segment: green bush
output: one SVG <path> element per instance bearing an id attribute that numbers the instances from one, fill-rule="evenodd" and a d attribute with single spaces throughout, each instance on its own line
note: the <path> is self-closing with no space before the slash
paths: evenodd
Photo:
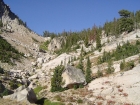
<path id="1" fill-rule="evenodd" d="M 124 70 L 125 66 L 125 60 L 122 60 L 124 61 L 120 63 L 120 70 Z"/>
<path id="2" fill-rule="evenodd" d="M 47 51 L 48 50 L 48 46 L 50 42 L 49 41 L 45 41 L 47 42 L 42 43 L 39 48 L 40 51 Z"/>
<path id="3" fill-rule="evenodd" d="M 83 100 L 79 99 L 78 98 L 77 103 L 83 103 Z"/>
<path id="4" fill-rule="evenodd" d="M 123 44 L 122 46 L 120 45 L 117 46 L 116 50 L 112 51 L 113 52 L 108 52 L 104 51 L 102 57 L 101 55 L 98 59 L 98 63 L 100 64 L 106 62 L 108 62 L 110 60 L 115 60 L 115 61 L 127 58 L 128 57 L 138 54 L 140 51 L 139 47 L 140 49 L 140 42 L 137 40 L 135 44 L 131 44 L 128 42 Z"/>
<path id="5" fill-rule="evenodd" d="M 60 95 L 56 95 L 54 98 L 58 101 L 62 101 L 62 99 Z"/>
<path id="6" fill-rule="evenodd" d="M 127 62 L 125 70 L 130 70 L 135 67 L 134 62 L 135 61 L 129 61 L 131 62 Z"/>
<path id="7" fill-rule="evenodd" d="M 1 97 L 8 95 L 9 93 L 8 89 L 6 89 L 3 91 L 4 92 L 0 94 L 0 98 Z"/>
<path id="8" fill-rule="evenodd" d="M 76 83 L 74 86 L 75 91 L 77 88 L 78 90 L 78 85 Z"/>
<path id="9" fill-rule="evenodd" d="M 111 61 L 112 60 L 108 61 L 108 68 L 106 70 L 106 74 L 110 74 L 114 72 L 114 67 L 112 67 L 113 63 L 112 65 L 113 62 Z"/>
<path id="10" fill-rule="evenodd" d="M 38 86 L 34 89 L 35 94 L 39 94 L 39 93 L 43 88 L 44 87 Z"/>
<path id="11" fill-rule="evenodd" d="M 1 62 L 12 64 L 14 64 L 14 62 L 12 61 L 16 60 L 20 60 L 21 56 L 23 56 L 23 54 L 18 52 L 15 48 L 10 45 L 7 41 L 0 36 L 0 58 Z"/>
<path id="12" fill-rule="evenodd" d="M 124 71 L 130 70 L 135 67 L 134 62 L 135 61 L 130 61 L 126 63 L 124 62 L 126 61 L 124 61 L 120 63 L 120 68 L 123 72 Z"/>
<path id="13" fill-rule="evenodd" d="M 13 90 L 18 88 L 18 84 L 14 81 L 10 81 L 10 83 L 9 84 L 11 89 Z"/>

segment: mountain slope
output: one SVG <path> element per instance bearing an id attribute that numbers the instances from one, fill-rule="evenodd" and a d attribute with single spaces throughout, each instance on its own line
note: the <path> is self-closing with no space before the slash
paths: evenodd
<path id="1" fill-rule="evenodd" d="M 3 0 L 0 0 L 0 18 L 3 24 L 3 26 L 0 30 L 2 33 L 0 35 L 5 39 L 13 46 L 19 50 L 19 51 L 24 53 L 27 54 L 33 54 L 34 56 L 36 50 L 37 51 L 38 51 L 40 42 L 43 42 L 44 40 L 45 39 L 40 36 L 39 36 L 28 28 L 24 22 L 16 15 L 11 11 L 9 6 L 4 3 Z"/>

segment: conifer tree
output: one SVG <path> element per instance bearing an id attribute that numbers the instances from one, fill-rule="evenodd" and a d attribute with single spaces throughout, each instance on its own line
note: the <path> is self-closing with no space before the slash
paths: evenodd
<path id="1" fill-rule="evenodd" d="M 83 60 L 82 62 L 83 58 L 81 54 L 80 57 L 79 62 L 77 68 L 81 69 L 84 74 L 84 70 L 83 67 L 84 69 L 83 64 Z"/>
<path id="2" fill-rule="evenodd" d="M 87 57 L 87 63 L 86 67 L 87 65 L 86 70 L 86 75 L 85 73 L 86 77 L 86 81 L 88 84 L 91 80 L 92 79 L 91 74 L 91 68 L 90 70 L 91 66 L 91 63 L 89 57 Z"/>
<path id="3" fill-rule="evenodd" d="M 83 62 L 83 55 L 84 49 L 83 51 L 83 47 L 82 45 L 81 52 L 79 62 L 77 66 L 77 68 L 81 69 L 84 74 L 84 70 L 83 67 L 84 69 Z"/>
<path id="4" fill-rule="evenodd" d="M 98 33 L 96 36 L 96 48 L 98 48 L 96 49 L 101 48 L 101 32 L 99 30 Z"/>
<path id="5" fill-rule="evenodd" d="M 121 32 L 127 31 L 130 32 L 132 31 L 134 27 L 134 23 L 132 19 L 131 17 L 130 19 L 131 12 L 127 10 L 120 10 L 119 13 L 121 17 L 120 20 L 120 28 Z"/>
<path id="6" fill-rule="evenodd" d="M 64 69 L 64 66 L 61 65 L 56 67 L 55 68 L 54 74 L 51 80 L 51 91 L 53 92 L 57 91 L 61 91 L 62 89 L 61 85 L 62 83 L 62 77 L 61 77 L 63 69 Z"/>

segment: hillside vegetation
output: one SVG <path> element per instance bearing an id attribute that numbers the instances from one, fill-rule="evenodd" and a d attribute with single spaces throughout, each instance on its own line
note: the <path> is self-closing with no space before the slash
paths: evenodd
<path id="1" fill-rule="evenodd" d="M 14 60 L 16 60 L 20 61 L 21 56 L 23 56 L 23 54 L 18 52 L 15 48 L 10 45 L 7 41 L 0 36 L 0 58 L 1 62 L 5 63 L 14 64 Z"/>
<path id="2" fill-rule="evenodd" d="M 123 9 L 118 12 L 120 16 L 120 18 L 114 18 L 113 21 L 106 21 L 103 26 L 96 26 L 96 24 L 94 24 L 92 28 L 84 29 L 80 31 L 73 32 L 71 31 L 67 31 L 66 33 L 65 29 L 62 33 L 51 33 L 48 31 L 44 31 L 43 36 L 46 37 L 51 37 L 52 40 L 54 37 L 58 37 L 61 36 L 66 37 L 66 41 L 64 42 L 63 43 L 62 49 L 55 51 L 56 53 L 60 54 L 64 52 L 69 52 L 74 51 L 79 48 L 79 46 L 78 42 L 83 41 L 85 46 L 88 47 L 92 42 L 96 42 L 96 48 L 99 49 L 103 46 L 103 43 L 101 43 L 101 39 L 103 35 L 106 36 L 115 36 L 116 38 L 119 37 L 120 34 L 124 33 L 126 34 L 130 32 L 140 28 L 140 10 L 133 12 L 126 10 Z"/>

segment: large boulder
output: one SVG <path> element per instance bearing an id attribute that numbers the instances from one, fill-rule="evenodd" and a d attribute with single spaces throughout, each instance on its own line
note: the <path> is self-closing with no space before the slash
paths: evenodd
<path id="1" fill-rule="evenodd" d="M 54 51 L 58 50 L 62 48 L 62 43 L 63 45 L 66 41 L 65 37 L 56 37 L 52 39 L 48 46 L 48 50 L 50 51 Z"/>
<path id="2" fill-rule="evenodd" d="M 23 101 L 27 103 L 35 103 L 37 100 L 36 96 L 33 90 L 34 89 L 27 87 L 29 88 L 25 88 L 25 86 L 22 86 L 18 88 L 18 90 L 17 88 L 13 94 L 6 96 L 2 97 L 5 99 L 9 99 L 19 101 Z"/>
<path id="3" fill-rule="evenodd" d="M 62 74 L 63 79 L 62 82 L 63 85 L 62 86 L 64 89 L 66 87 L 71 88 L 75 85 L 86 84 L 86 80 L 84 75 L 81 69 L 78 69 L 72 66 L 68 65 L 67 65 L 64 70 Z"/>

